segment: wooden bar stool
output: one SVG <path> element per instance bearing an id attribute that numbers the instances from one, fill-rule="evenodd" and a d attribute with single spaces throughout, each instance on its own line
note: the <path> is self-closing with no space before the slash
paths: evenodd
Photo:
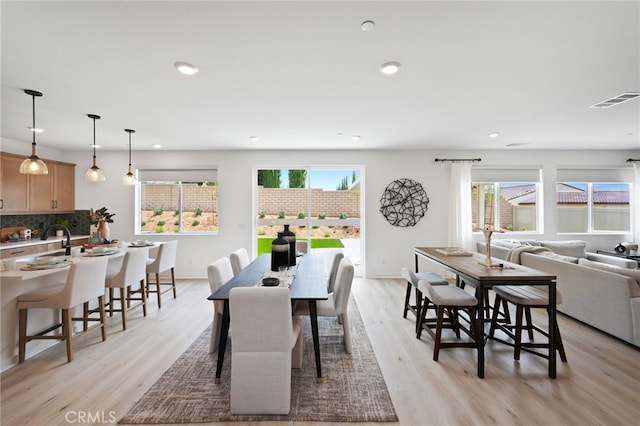
<path id="1" fill-rule="evenodd" d="M 83 331 L 87 331 L 85 316 L 76 318 L 71 316 L 72 308 L 83 304 L 87 307 L 89 300 L 98 299 L 99 325 L 95 326 L 101 328 L 102 340 L 106 340 L 104 298 L 107 258 L 99 258 L 72 263 L 65 283 L 58 286 L 48 287 L 23 294 L 19 296 L 17 306 L 19 314 L 19 363 L 25 362 L 26 342 L 38 339 L 50 339 L 66 341 L 67 357 L 68 363 L 73 360 L 72 342 L 73 338 L 72 321 L 82 321 L 86 324 Z M 27 335 L 28 309 L 46 309 L 48 308 L 61 310 L 62 322 L 34 335 Z M 48 334 L 58 328 L 62 328 L 62 333 L 55 335 Z"/>
<path id="2" fill-rule="evenodd" d="M 418 287 L 423 294 L 436 306 L 437 315 L 434 334 L 431 326 L 424 322 L 427 310 L 423 309 L 421 315 L 420 328 L 418 331 L 418 339 L 423 328 L 426 330 L 435 338 L 433 361 L 438 361 L 439 352 L 440 348 L 461 347 L 477 348 L 476 324 L 477 299 L 472 295 L 457 286 L 433 286 L 428 280 L 419 280 Z M 460 338 L 460 330 L 463 330 L 473 341 L 455 341 L 441 342 L 442 328 L 448 328 L 453 329 L 456 333 L 456 337 Z M 471 323 L 468 330 L 460 324 L 458 320 L 458 310 L 463 310 L 467 312 Z M 450 313 L 445 319 L 445 309 Z"/>
<path id="3" fill-rule="evenodd" d="M 429 299 L 424 297 L 423 294 L 418 287 L 418 282 L 421 280 L 425 280 L 436 286 L 448 285 L 448 281 L 439 274 L 428 272 L 415 273 L 410 269 L 406 267 L 401 269 L 401 275 L 407 282 L 403 314 L 403 318 L 407 318 L 407 313 L 410 311 L 415 315 L 416 319 L 415 331 L 418 332 L 420 325 L 421 312 L 423 308 L 427 311 L 432 307 L 435 311 L 435 306 L 431 303 Z M 412 305 L 410 301 L 412 289 L 415 291 L 415 305 Z"/>
<path id="4" fill-rule="evenodd" d="M 514 359 L 519 361 L 521 351 L 525 351 L 547 359 L 549 355 L 533 350 L 541 348 L 549 349 L 548 332 L 533 323 L 531 319 L 531 308 L 543 308 L 548 309 L 548 288 L 543 286 L 495 286 L 494 290 L 496 294 L 489 336 L 494 337 L 495 330 L 499 329 L 514 341 Z M 516 305 L 516 318 L 514 324 L 504 324 L 497 320 L 501 302 L 507 301 Z M 554 332 L 556 347 L 562 361 L 567 363 L 567 360 L 558 325 L 556 320 Z M 547 342 L 543 343 L 534 342 L 534 330 L 547 338 Z M 529 341 L 522 343 L 522 331 L 524 327 L 528 332 Z M 557 290 L 556 295 L 557 305 L 562 303 L 561 293 Z M 528 323 L 523 326 L 523 313 Z"/>
<path id="5" fill-rule="evenodd" d="M 154 258 L 147 259 L 146 274 L 146 293 L 147 299 L 150 293 L 157 293 L 158 308 L 161 308 L 161 295 L 169 291 L 173 290 L 173 297 L 176 298 L 176 290 L 174 269 L 176 261 L 178 240 L 174 240 L 162 243 L 158 249 L 157 256 Z M 171 282 L 167 283 L 160 282 L 160 273 L 170 270 L 171 276 Z M 161 292 L 161 285 L 167 285 L 171 287 Z M 155 275 L 155 282 L 153 283 L 149 280 L 150 275 Z M 152 289 L 152 283 L 155 284 L 155 289 Z"/>

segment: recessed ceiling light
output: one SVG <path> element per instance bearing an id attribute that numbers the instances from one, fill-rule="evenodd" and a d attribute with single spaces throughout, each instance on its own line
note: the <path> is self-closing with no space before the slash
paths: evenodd
<path id="1" fill-rule="evenodd" d="M 387 75 L 391 75 L 396 73 L 398 72 L 401 65 L 401 63 L 396 61 L 392 61 L 383 64 L 380 66 L 380 70 L 383 74 Z"/>
<path id="2" fill-rule="evenodd" d="M 360 140 L 361 138 L 361 136 L 359 135 L 354 135 L 350 138 L 352 138 L 352 140 Z"/>
<path id="3" fill-rule="evenodd" d="M 90 144 L 89 146 L 92 148 L 100 149 L 101 147 L 101 145 L 97 144 Z"/>
<path id="4" fill-rule="evenodd" d="M 500 136 L 500 133 L 498 132 L 493 132 L 488 134 L 488 137 L 492 138 L 496 138 Z"/>
<path id="5" fill-rule="evenodd" d="M 28 127 L 28 129 L 35 133 L 42 133 L 44 130 L 40 128 Z"/>
<path id="6" fill-rule="evenodd" d="M 191 64 L 186 62 L 176 62 L 175 61 L 174 66 L 177 70 L 183 74 L 188 75 L 193 75 L 197 73 L 199 71 L 198 68 Z"/>
<path id="7" fill-rule="evenodd" d="M 375 22 L 371 20 L 367 20 L 361 23 L 361 30 L 367 32 L 373 30 L 375 27 Z"/>
<path id="8" fill-rule="evenodd" d="M 336 136 L 340 136 L 340 137 L 344 135 L 342 132 L 340 132 L 336 134 L 338 135 Z"/>
<path id="9" fill-rule="evenodd" d="M 158 144 L 152 144 L 152 147 L 156 149 L 158 149 L 162 148 L 162 145 Z"/>
<path id="10" fill-rule="evenodd" d="M 258 136 L 251 136 L 248 138 L 252 141 L 260 141 L 261 138 Z"/>

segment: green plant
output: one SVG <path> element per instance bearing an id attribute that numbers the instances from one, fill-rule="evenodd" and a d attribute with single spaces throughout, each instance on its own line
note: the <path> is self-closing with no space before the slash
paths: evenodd
<path id="1" fill-rule="evenodd" d="M 141 221 L 141 227 L 144 227 L 146 225 L 146 221 L 142 220 L 144 221 Z"/>
<path id="2" fill-rule="evenodd" d="M 193 222 L 191 224 L 192 227 L 198 226 L 200 223 L 200 221 L 198 220 L 193 220 Z"/>
<path id="3" fill-rule="evenodd" d="M 179 226 L 180 222 L 179 220 L 175 220 L 173 224 L 175 225 L 173 226 Z"/>
<path id="4" fill-rule="evenodd" d="M 301 229 L 303 229 L 307 226 L 305 225 L 299 225 L 300 230 Z"/>
<path id="5" fill-rule="evenodd" d="M 194 211 L 194 215 L 197 216 L 198 216 L 202 215 L 203 211 L 200 207 L 197 207 Z"/>
<path id="6" fill-rule="evenodd" d="M 318 219 L 324 219 L 326 218 L 326 214 L 324 213 L 318 213 Z"/>
<path id="7" fill-rule="evenodd" d="M 106 207 L 103 207 L 95 211 L 91 208 L 89 218 L 92 225 L 98 225 L 99 222 L 104 221 L 108 223 L 113 223 L 113 216 L 115 216 L 115 213 L 109 213 Z"/>
<path id="8" fill-rule="evenodd" d="M 161 208 L 154 208 L 152 211 L 154 216 L 158 216 L 162 214 L 163 213 L 163 209 Z"/>
<path id="9" fill-rule="evenodd" d="M 259 214 L 259 218 L 264 219 L 266 215 L 266 212 L 264 211 L 260 211 Z"/>
<path id="10" fill-rule="evenodd" d="M 327 238 L 331 236 L 332 232 L 330 231 L 325 231 L 324 233 L 324 237 Z"/>
<path id="11" fill-rule="evenodd" d="M 328 228 L 332 229 L 333 227 L 334 229 L 334 225 L 328 225 Z"/>
<path id="12" fill-rule="evenodd" d="M 262 228 L 259 228 L 258 231 L 258 235 L 262 236 L 265 235 L 266 235 L 266 229 Z"/>
<path id="13" fill-rule="evenodd" d="M 313 224 L 312 229 L 317 229 L 320 227 L 318 225 L 314 225 Z"/>
<path id="14" fill-rule="evenodd" d="M 179 233 L 179 228 L 174 228 L 174 232 L 177 233 Z"/>
<path id="15" fill-rule="evenodd" d="M 156 226 L 154 230 L 155 233 L 162 233 L 164 232 L 164 228 L 161 226 Z"/>
<path id="16" fill-rule="evenodd" d="M 285 211 L 279 211 L 278 216 L 279 219 L 284 219 L 285 217 Z"/>
<path id="17" fill-rule="evenodd" d="M 174 216 L 178 216 L 180 212 L 180 211 L 177 207 L 174 211 Z"/>
<path id="18" fill-rule="evenodd" d="M 165 221 L 163 220 L 161 220 L 157 222 L 157 226 L 163 226 L 165 225 Z"/>
<path id="19" fill-rule="evenodd" d="M 298 219 L 304 219 L 306 216 L 307 215 L 303 212 L 299 212 L 297 216 Z"/>
<path id="20" fill-rule="evenodd" d="M 339 214 L 339 219 L 347 219 L 348 217 L 347 213 L 346 212 L 342 212 L 340 213 Z"/>

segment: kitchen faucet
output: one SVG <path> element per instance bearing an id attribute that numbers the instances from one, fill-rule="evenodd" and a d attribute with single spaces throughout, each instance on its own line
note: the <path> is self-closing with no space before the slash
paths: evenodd
<path id="1" fill-rule="evenodd" d="M 70 231 L 67 227 L 60 225 L 55 225 L 55 224 L 47 227 L 44 231 L 41 237 L 41 240 L 47 240 L 48 238 L 48 233 L 50 229 L 62 230 L 65 232 L 67 241 L 66 244 L 65 251 L 65 255 L 69 256 L 70 254 L 71 256 L 71 236 Z"/>

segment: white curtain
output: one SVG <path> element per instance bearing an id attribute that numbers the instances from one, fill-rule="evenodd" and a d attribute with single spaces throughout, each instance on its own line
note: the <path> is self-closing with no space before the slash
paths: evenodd
<path id="1" fill-rule="evenodd" d="M 638 162 L 634 162 L 633 165 L 634 170 L 634 174 L 633 191 L 631 195 L 632 207 L 631 211 L 633 215 L 634 219 L 632 227 L 634 238 L 634 243 L 640 243 L 640 165 Z"/>
<path id="2" fill-rule="evenodd" d="M 448 236 L 448 246 L 454 247 L 460 247 L 467 250 L 473 251 L 472 242 L 471 186 L 471 163 L 451 163 L 451 169 L 449 195 L 449 213 Z"/>

